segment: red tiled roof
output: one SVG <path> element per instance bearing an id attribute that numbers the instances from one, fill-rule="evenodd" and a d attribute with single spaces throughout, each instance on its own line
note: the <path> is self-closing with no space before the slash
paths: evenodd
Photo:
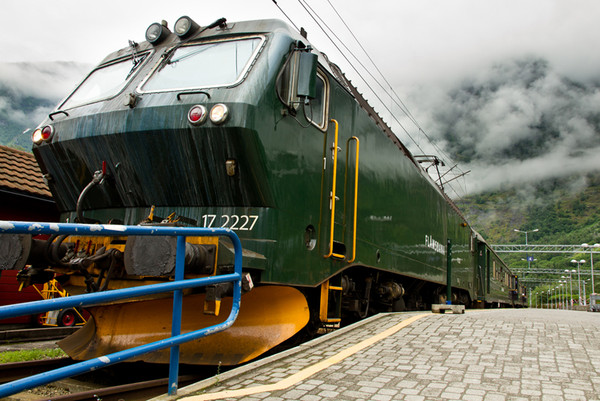
<path id="1" fill-rule="evenodd" d="M 26 152 L 0 145 L 0 188 L 46 197 L 52 197 L 47 185 L 44 182 L 41 171 L 33 155 Z"/>

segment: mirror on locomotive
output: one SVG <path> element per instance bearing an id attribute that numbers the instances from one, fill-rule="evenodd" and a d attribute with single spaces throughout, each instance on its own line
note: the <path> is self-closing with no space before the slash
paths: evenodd
<path id="1" fill-rule="evenodd" d="M 325 131 L 327 123 L 326 111 L 328 87 L 326 77 L 322 72 L 318 70 L 318 56 L 310 52 L 310 48 L 299 47 L 293 50 L 286 61 L 278 77 L 277 86 L 277 93 L 281 102 L 287 107 L 287 111 L 293 116 L 296 116 L 301 109 L 307 121 Z"/>
<path id="2" fill-rule="evenodd" d="M 316 87 L 317 59 L 317 55 L 313 53 L 303 51 L 299 54 L 297 86 L 297 95 L 302 98 L 314 99 L 316 96 Z"/>

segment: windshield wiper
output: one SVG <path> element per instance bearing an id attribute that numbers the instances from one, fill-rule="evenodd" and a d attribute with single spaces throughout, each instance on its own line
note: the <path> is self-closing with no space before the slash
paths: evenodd
<path id="1" fill-rule="evenodd" d="M 167 61 L 167 64 L 173 64 L 178 62 L 181 60 L 194 56 L 207 50 L 215 46 L 215 44 L 211 44 L 207 45 L 201 46 L 199 48 L 194 51 L 184 54 L 177 58 L 176 59 Z"/>
<path id="2" fill-rule="evenodd" d="M 183 45 L 190 41 L 182 41 L 176 45 L 172 48 L 166 51 L 163 55 L 163 59 L 160 66 L 159 66 L 158 70 L 161 70 L 165 65 L 174 63 L 180 60 L 185 57 L 191 56 L 192 54 L 180 57 L 180 58 L 174 61 L 171 61 L 171 57 L 175 54 L 176 50 Z M 219 19 L 207 26 L 202 29 L 196 34 L 193 36 L 197 36 L 209 29 L 213 29 L 217 27 L 226 27 L 226 18 L 219 18 Z"/>
<path id="3" fill-rule="evenodd" d="M 138 57 L 137 48 L 138 44 L 135 41 L 129 40 L 129 44 L 132 50 L 132 61 L 133 65 L 126 77 L 127 80 L 133 73 L 141 63 L 141 61 L 145 58 L 143 57 Z"/>

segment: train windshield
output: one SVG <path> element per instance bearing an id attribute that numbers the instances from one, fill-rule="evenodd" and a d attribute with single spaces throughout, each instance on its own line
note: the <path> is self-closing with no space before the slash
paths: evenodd
<path id="1" fill-rule="evenodd" d="M 239 83 L 244 77 L 257 54 L 263 39 L 254 37 L 242 39 L 207 43 L 196 45 L 183 46 L 176 49 L 167 63 L 162 63 L 142 86 L 142 91 L 165 91 L 177 89 L 185 89 L 227 86 Z"/>
<path id="2" fill-rule="evenodd" d="M 142 63 L 146 55 L 144 55 L 134 61 L 130 58 L 125 59 L 105 65 L 99 67 L 90 73 L 88 76 L 61 106 L 61 109 L 72 108 L 81 105 L 86 104 L 105 99 L 115 96 L 123 89 L 134 72 Z"/>

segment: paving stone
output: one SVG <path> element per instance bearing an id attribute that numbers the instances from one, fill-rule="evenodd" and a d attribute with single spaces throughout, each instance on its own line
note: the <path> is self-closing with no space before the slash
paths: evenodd
<path id="1" fill-rule="evenodd" d="M 437 399 L 474 401 L 580 399 L 599 399 L 600 387 L 600 315 L 583 312 L 521 309 L 517 310 L 474 311 L 461 315 L 428 315 L 394 334 L 287 388 L 232 399 L 250 401 L 259 399 L 274 401 L 294 399 L 308 401 L 323 399 L 366 400 L 433 400 Z M 235 374 L 235 370 L 220 374 L 218 385 L 195 391 L 213 393 L 238 387 L 246 389 L 280 381 L 380 332 L 416 314 L 411 312 L 378 316 L 359 323 L 353 330 L 334 332 L 264 364 L 248 365 L 245 373 Z M 189 388 L 182 388 L 178 392 L 183 400 Z M 190 386 L 189 395 L 195 390 Z"/>

